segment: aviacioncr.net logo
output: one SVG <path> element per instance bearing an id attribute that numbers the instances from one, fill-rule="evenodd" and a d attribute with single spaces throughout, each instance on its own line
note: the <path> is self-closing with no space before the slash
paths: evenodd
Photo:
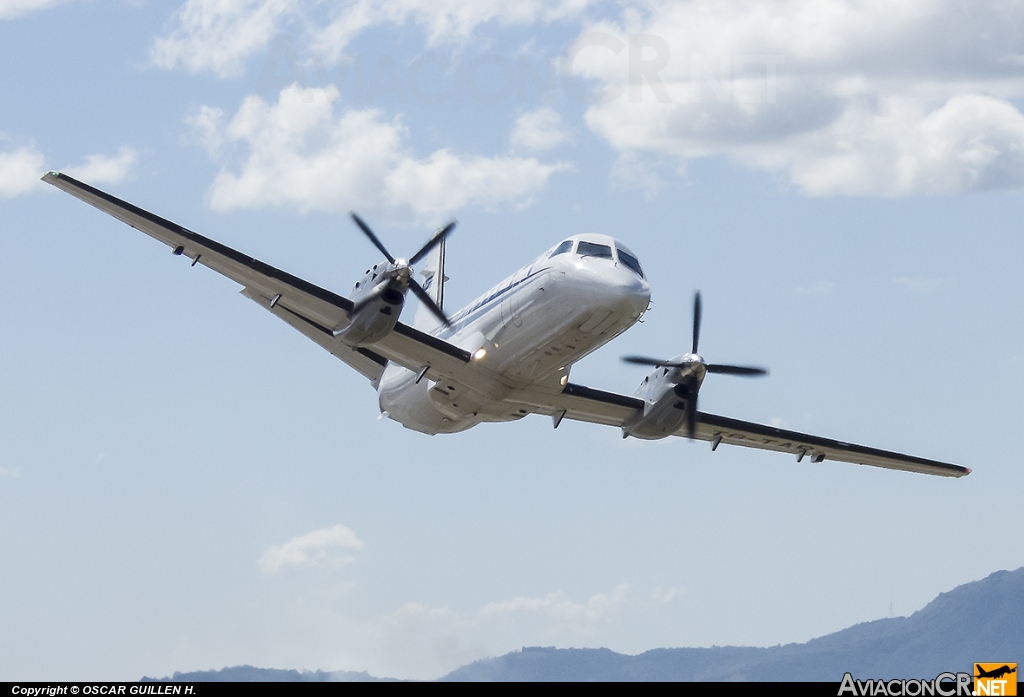
<path id="1" fill-rule="evenodd" d="M 975 688 L 973 694 L 977 697 L 987 697 L 991 696 L 1010 697 L 1017 695 L 1017 663 L 974 663 L 974 672 Z"/>
<path id="2" fill-rule="evenodd" d="M 848 671 L 844 676 L 837 697 L 848 695 L 858 697 L 974 697 L 971 687 L 972 677 L 970 673 L 959 673 L 943 672 L 932 680 L 916 679 L 868 680 L 856 680 Z"/>

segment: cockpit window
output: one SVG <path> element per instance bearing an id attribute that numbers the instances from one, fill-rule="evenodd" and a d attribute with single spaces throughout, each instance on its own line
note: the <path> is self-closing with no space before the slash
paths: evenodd
<path id="1" fill-rule="evenodd" d="M 606 245 L 597 244 L 584 241 L 580 241 L 577 250 L 577 254 L 584 257 L 594 257 L 612 259 L 612 251 L 610 247 Z"/>
<path id="2" fill-rule="evenodd" d="M 549 255 L 549 259 L 562 254 L 570 252 L 572 250 L 573 242 L 572 240 L 565 240 Z"/>
<path id="3" fill-rule="evenodd" d="M 643 273 L 638 260 L 635 257 L 619 248 L 617 250 L 619 261 L 639 275 L 639 276 L 643 277 Z"/>

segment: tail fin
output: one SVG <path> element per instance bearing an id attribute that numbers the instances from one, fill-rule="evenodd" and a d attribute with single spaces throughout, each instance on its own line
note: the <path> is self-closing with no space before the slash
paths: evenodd
<path id="1" fill-rule="evenodd" d="M 442 240 L 425 258 L 422 269 L 419 273 L 423 276 L 422 286 L 442 311 L 444 307 L 444 285 L 448 279 L 445 275 L 445 253 L 446 241 Z M 413 322 L 414 327 L 423 331 L 430 332 L 438 328 L 441 324 L 435 315 L 425 306 L 421 303 L 417 308 Z"/>

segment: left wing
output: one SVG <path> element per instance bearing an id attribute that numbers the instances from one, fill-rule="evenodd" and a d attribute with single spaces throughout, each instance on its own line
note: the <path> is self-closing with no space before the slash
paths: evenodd
<path id="1" fill-rule="evenodd" d="M 61 173 L 51 171 L 42 177 L 44 181 L 86 202 L 171 247 L 174 254 L 190 258 L 193 265 L 203 265 L 241 284 L 243 294 L 261 305 L 367 377 L 375 386 L 389 360 L 416 371 L 426 367 L 453 377 L 464 373 L 471 358 L 468 351 L 400 322 L 390 334 L 369 348 L 352 348 L 335 337 L 334 331 L 349 324 L 348 312 L 354 307 L 351 300 L 285 272 Z"/>
<path id="2" fill-rule="evenodd" d="M 790 453 L 800 461 L 806 456 L 812 463 L 830 460 L 943 476 L 960 477 L 969 474 L 972 470 L 962 466 L 868 447 L 701 412 L 698 412 L 695 439 L 710 442 L 715 449 L 720 443 Z M 644 408 L 644 400 L 569 383 L 559 395 L 538 395 L 529 401 L 542 413 L 581 421 L 621 427 Z M 687 437 L 686 425 L 673 435 Z"/>
<path id="3" fill-rule="evenodd" d="M 698 412 L 698 421 L 695 439 L 711 442 L 715 448 L 721 443 L 789 453 L 795 455 L 799 463 L 805 456 L 815 463 L 830 460 L 943 476 L 958 477 L 970 474 L 971 470 L 966 467 L 849 443 L 710 414 Z M 685 427 L 674 435 L 686 436 Z"/>

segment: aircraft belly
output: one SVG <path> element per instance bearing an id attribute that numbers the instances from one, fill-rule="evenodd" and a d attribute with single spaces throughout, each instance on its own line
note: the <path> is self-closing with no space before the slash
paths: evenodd
<path id="1" fill-rule="evenodd" d="M 501 334 L 497 364 L 498 372 L 518 382 L 535 382 L 567 365 L 582 355 L 580 350 L 588 348 L 585 336 L 577 328 L 581 318 L 579 310 L 569 307 L 557 307 L 564 304 L 558 301 L 542 306 L 538 303 L 525 308 L 520 315 L 523 319 L 521 326 L 506 325 Z"/>
<path id="2" fill-rule="evenodd" d="M 473 412 L 442 409 L 432 393 L 434 388 L 438 383 L 426 379 L 416 380 L 418 374 L 390 363 L 382 377 L 378 390 L 380 411 L 409 429 L 432 435 L 440 433 L 453 433 L 465 430 L 480 422 Z"/>

